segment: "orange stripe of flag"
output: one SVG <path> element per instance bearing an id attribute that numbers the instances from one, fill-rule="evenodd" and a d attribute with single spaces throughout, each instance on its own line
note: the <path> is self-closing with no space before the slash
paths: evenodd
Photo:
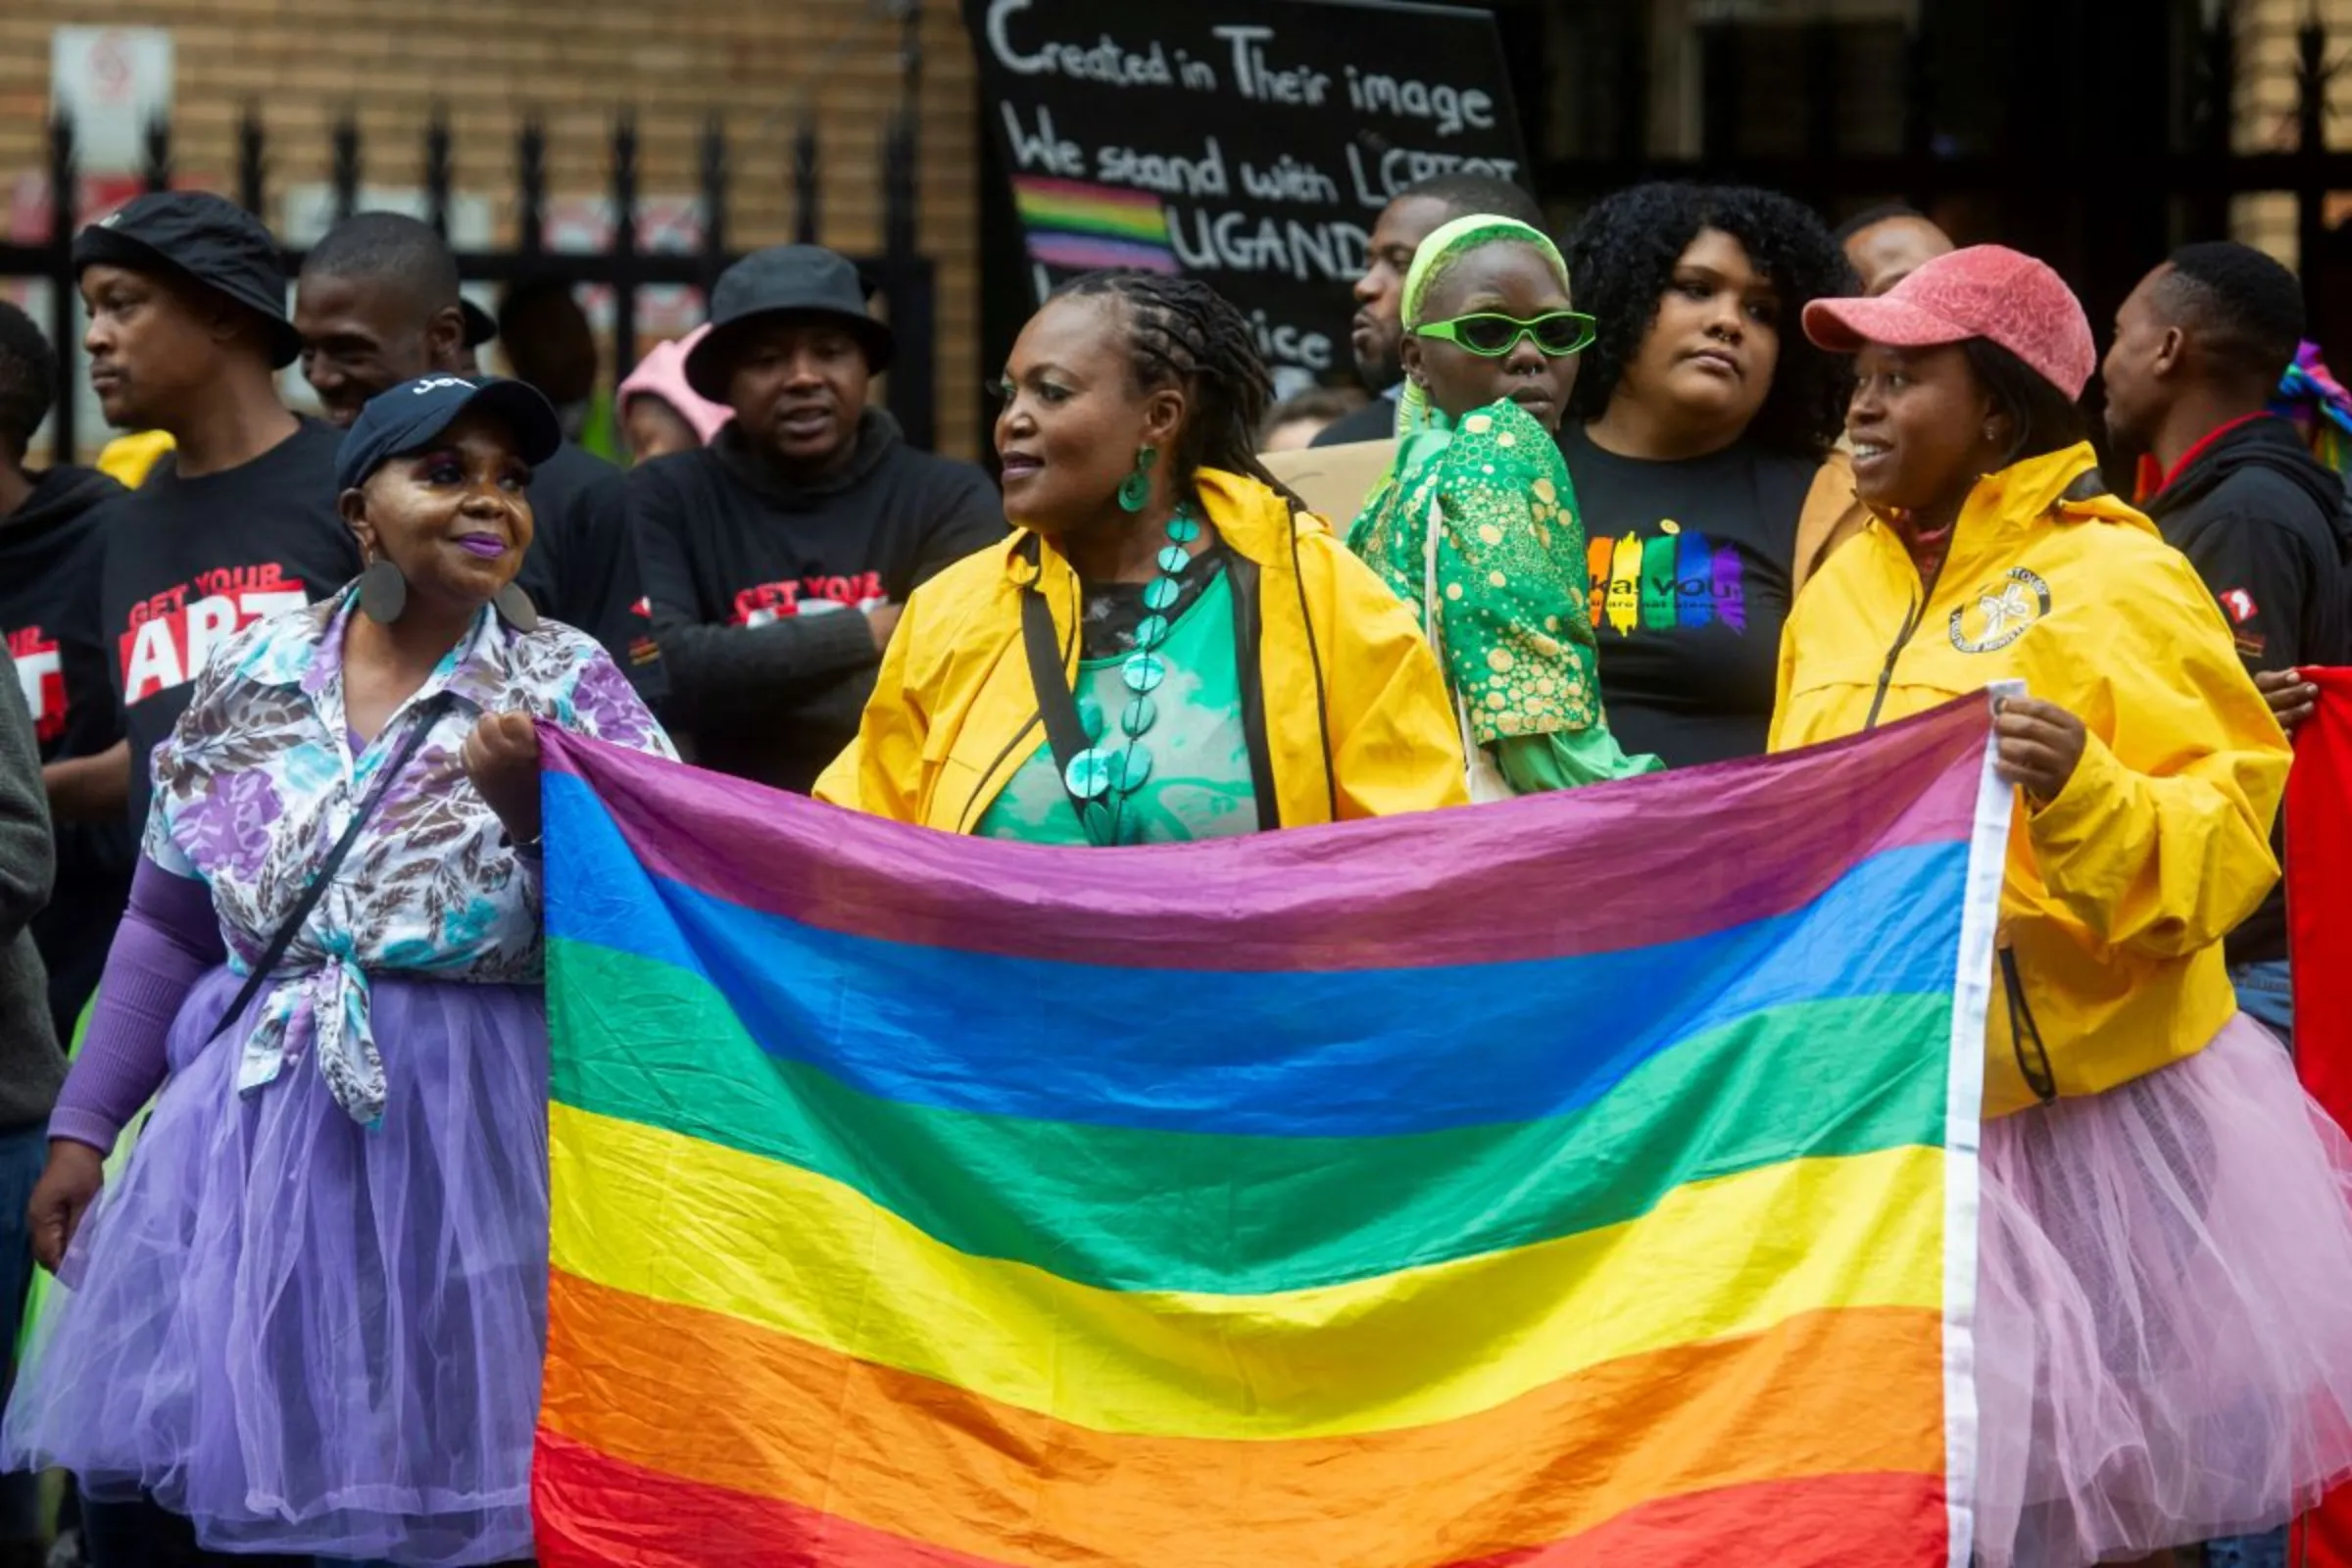
<path id="1" fill-rule="evenodd" d="M 1570 1538 L 1657 1498 L 1735 1485 L 1866 1471 L 1939 1478 L 1943 1459 L 1939 1317 L 1924 1308 L 1869 1308 L 1804 1314 L 1760 1333 L 1625 1357 L 1470 1417 L 1415 1428 L 1328 1439 L 1248 1442 L 1098 1433 L 904 1372 L 866 1363 L 730 1318 L 612 1291 L 557 1270 L 552 1277 L 545 1429 L 616 1459 L 695 1484 L 770 1497 L 988 1562 L 1054 1568 L 1091 1561 L 1130 1568 L 1261 1568 L 1270 1563 L 1346 1563 L 1351 1568 L 1434 1568 Z"/>

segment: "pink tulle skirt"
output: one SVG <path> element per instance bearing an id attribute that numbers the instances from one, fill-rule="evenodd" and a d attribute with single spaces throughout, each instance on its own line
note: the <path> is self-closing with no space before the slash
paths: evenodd
<path id="1" fill-rule="evenodd" d="M 2303 1091 L 2279 1043 L 2241 1014 L 2198 1054 L 2098 1097 L 2064 1101 L 1988 1123 L 1984 1129 L 1978 1342 L 1978 1558 L 1990 1568 L 2046 1568 L 2141 1558 L 2166 1547 L 2278 1526 L 2352 1469 L 2352 1145 Z"/>

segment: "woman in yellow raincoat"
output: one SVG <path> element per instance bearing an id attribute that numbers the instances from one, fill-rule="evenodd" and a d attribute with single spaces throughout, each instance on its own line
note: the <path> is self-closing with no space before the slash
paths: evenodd
<path id="1" fill-rule="evenodd" d="M 981 836 L 1061 845 L 1169 843 L 1463 804 L 1465 766 L 1445 680 L 1408 609 L 1263 472 L 1252 448 L 1271 386 L 1243 317 L 1204 284 L 1149 273 L 1093 273 L 1067 284 L 1025 327 L 1008 362 L 996 435 L 1013 539 L 952 565 L 908 600 L 854 743 L 817 783 L 817 798 L 892 818 Z"/>
<path id="2" fill-rule="evenodd" d="M 1848 422 L 1859 494 L 1877 516 L 1799 595 L 1784 638 L 1772 746 L 1777 750 L 1847 736 L 2004 680 L 2025 683 L 1994 717 L 1998 772 L 2020 790 L 2001 903 L 1987 1034 L 1976 1359 L 1978 1556 L 1989 1565 L 2112 1562 L 2281 1522 L 2352 1463 L 2352 1159 L 2269 1036 L 2237 1014 L 2220 944 L 2278 875 L 2267 839 L 2291 755 L 2195 572 L 2139 514 L 2106 493 L 2074 407 L 2095 361 L 2082 307 L 2048 267 L 2010 250 L 1978 246 L 1928 263 L 1881 299 L 1819 301 L 1804 316 L 1817 344 L 1860 356 Z"/>

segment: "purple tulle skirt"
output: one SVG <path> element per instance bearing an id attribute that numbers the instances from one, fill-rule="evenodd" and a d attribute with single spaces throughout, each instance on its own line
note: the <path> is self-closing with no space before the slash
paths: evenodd
<path id="1" fill-rule="evenodd" d="M 544 1340 L 548 1207 L 545 1110 L 548 1039 L 537 989 L 377 978 L 372 1022 L 388 1075 L 388 1110 L 374 1132 L 352 1121 L 307 1058 L 247 1098 L 233 1089 L 243 1023 L 206 1045 L 240 982 L 223 970 L 199 983 L 171 1033 L 172 1073 L 123 1175 L 87 1215 L 62 1272 L 73 1287 L 39 1331 L 0 1432 L 0 1463 L 60 1465 L 102 1500 L 148 1494 L 193 1522 L 206 1547 L 387 1560 L 419 1568 L 494 1563 L 530 1556 L 529 1469 Z"/>
<path id="2" fill-rule="evenodd" d="M 2093 1099 L 2068 1100 L 1988 1123 L 1984 1129 L 1977 1384 L 1979 1403 L 1979 1560 L 1992 1568 L 2046 1568 L 2141 1558 L 2164 1548 L 2280 1525 L 2352 1468 L 2352 1145 L 2303 1091 L 2278 1041 L 2241 1015 L 2198 1054 Z"/>

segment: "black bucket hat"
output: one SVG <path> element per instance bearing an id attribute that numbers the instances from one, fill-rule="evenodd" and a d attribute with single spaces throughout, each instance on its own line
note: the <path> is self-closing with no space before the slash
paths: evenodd
<path id="1" fill-rule="evenodd" d="M 303 342 L 285 313 L 287 279 L 276 241 L 266 226 L 232 202 L 207 192 L 170 191 L 141 195 L 102 220 L 83 228 L 74 241 L 72 257 L 75 277 L 92 265 L 116 266 L 147 273 L 168 272 L 204 286 L 262 316 L 267 323 L 272 367 L 282 368 L 299 357 Z"/>
<path id="2" fill-rule="evenodd" d="M 463 346 L 473 349 L 498 337 L 498 324 L 490 314 L 471 300 L 461 295 L 459 305 L 464 322 Z"/>
<path id="3" fill-rule="evenodd" d="M 710 329 L 686 358 L 684 374 L 691 389 L 715 403 L 726 403 L 729 368 L 749 323 L 782 314 L 837 318 L 854 333 L 863 348 L 870 371 L 887 370 L 895 352 L 895 339 L 889 328 L 869 315 L 865 304 L 871 289 L 853 261 L 831 250 L 814 245 L 786 245 L 757 251 L 737 262 L 721 275 L 711 295 Z"/>

